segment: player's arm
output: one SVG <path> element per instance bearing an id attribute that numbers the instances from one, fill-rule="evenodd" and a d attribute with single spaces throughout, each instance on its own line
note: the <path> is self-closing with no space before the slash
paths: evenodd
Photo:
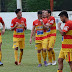
<path id="1" fill-rule="evenodd" d="M 5 24 L 2 18 L 1 20 L 1 24 L 2 22 L 3 29 L 1 33 L 3 35 L 5 32 Z"/>
<path id="2" fill-rule="evenodd" d="M 11 25 L 11 29 L 12 31 L 15 30 L 16 26 L 17 28 L 19 24 L 17 23 L 15 24 L 14 20 L 12 20 Z"/>
<path id="3" fill-rule="evenodd" d="M 17 25 L 16 23 L 14 27 L 11 27 L 12 32 L 14 29 L 15 31 L 16 26 L 17 28 L 19 24 L 17 22 Z"/>
<path id="4" fill-rule="evenodd" d="M 61 29 L 61 23 L 58 23 L 58 28 L 61 35 L 63 36 L 67 33 L 62 31 L 64 30 Z"/>
<path id="5" fill-rule="evenodd" d="M 26 20 L 26 18 L 23 23 L 22 21 L 22 25 L 26 31 L 27 28 Z"/>
<path id="6" fill-rule="evenodd" d="M 34 29 L 33 39 L 35 42 L 35 31 Z"/>
<path id="7" fill-rule="evenodd" d="M 44 29 L 48 30 L 50 28 L 44 24 L 47 24 L 45 23 L 44 23 L 42 19 L 39 21 L 41 21 L 41 25 L 42 24 Z"/>
<path id="8" fill-rule="evenodd" d="M 35 31 L 35 26 L 33 26 L 30 37 L 30 45 L 32 42 L 32 38 Z"/>

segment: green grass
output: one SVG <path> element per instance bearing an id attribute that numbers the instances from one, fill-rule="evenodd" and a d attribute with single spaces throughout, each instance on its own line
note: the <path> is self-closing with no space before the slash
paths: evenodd
<path id="1" fill-rule="evenodd" d="M 57 72 L 58 66 L 58 62 L 56 66 L 50 66 L 46 67 L 43 65 L 43 66 L 39 68 L 37 67 L 38 63 L 37 58 L 37 53 L 35 49 L 34 42 L 33 40 L 32 45 L 29 44 L 30 32 L 32 31 L 29 30 L 25 31 L 25 46 L 24 53 L 22 61 L 22 64 L 18 66 L 17 67 L 14 63 L 14 51 L 12 47 L 13 43 L 12 39 L 13 41 L 12 37 L 13 39 L 13 32 L 9 30 L 6 30 L 5 34 L 3 35 L 5 36 L 2 36 L 3 43 L 2 46 L 2 61 L 4 65 L 5 66 L 1 66 L 0 68 L 0 72 Z M 57 37 L 54 49 L 56 53 L 56 60 L 57 62 L 59 52 L 61 47 L 61 36 L 59 32 L 57 30 Z M 70 69 L 68 63 L 67 64 L 65 60 L 64 62 L 64 67 L 63 72 L 70 72 Z M 42 62 L 43 64 L 43 59 L 42 58 Z"/>

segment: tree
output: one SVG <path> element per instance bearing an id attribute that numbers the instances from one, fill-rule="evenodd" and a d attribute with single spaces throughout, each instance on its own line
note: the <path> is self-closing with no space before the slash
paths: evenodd
<path id="1" fill-rule="evenodd" d="M 26 10 L 31 11 L 36 11 L 46 9 L 50 9 L 50 0 L 26 0 L 27 2 L 27 7 L 28 9 Z"/>
<path id="2" fill-rule="evenodd" d="M 7 5 L 6 3 L 7 7 L 7 11 L 14 12 L 17 8 L 16 0 L 7 0 Z"/>

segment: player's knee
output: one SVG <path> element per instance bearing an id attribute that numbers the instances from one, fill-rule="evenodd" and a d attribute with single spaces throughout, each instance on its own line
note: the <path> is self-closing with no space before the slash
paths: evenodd
<path id="1" fill-rule="evenodd" d="M 42 52 L 40 51 L 42 50 L 38 50 L 38 53 Z"/>
<path id="2" fill-rule="evenodd" d="M 21 52 L 23 52 L 23 49 L 20 49 Z"/>
<path id="3" fill-rule="evenodd" d="M 59 64 L 63 63 L 63 59 L 59 58 L 58 61 Z"/>
<path id="4" fill-rule="evenodd" d="M 43 52 L 46 52 L 46 49 L 43 49 Z"/>
<path id="5" fill-rule="evenodd" d="M 15 50 L 18 50 L 18 47 L 16 47 Z"/>

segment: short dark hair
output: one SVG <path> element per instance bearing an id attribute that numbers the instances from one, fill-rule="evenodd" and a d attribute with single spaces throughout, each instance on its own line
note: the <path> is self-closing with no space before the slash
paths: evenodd
<path id="1" fill-rule="evenodd" d="M 51 16 L 51 10 L 49 9 L 45 11 L 49 12 L 47 13 L 50 13 Z"/>
<path id="2" fill-rule="evenodd" d="M 42 11 L 41 10 L 36 13 L 38 14 L 42 14 Z"/>
<path id="3" fill-rule="evenodd" d="M 66 10 L 63 10 L 58 16 L 64 17 L 62 16 L 64 16 L 68 18 L 68 14 Z"/>
<path id="4" fill-rule="evenodd" d="M 16 15 L 20 10 L 21 12 L 21 9 L 16 9 L 15 11 Z"/>

